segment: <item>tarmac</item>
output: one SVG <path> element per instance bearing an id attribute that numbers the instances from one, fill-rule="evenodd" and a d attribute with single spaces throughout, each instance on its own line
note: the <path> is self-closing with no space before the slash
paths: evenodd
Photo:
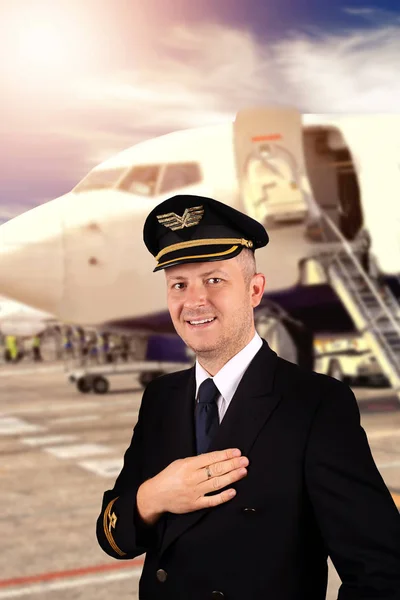
<path id="1" fill-rule="evenodd" d="M 130 442 L 143 391 L 135 375 L 121 375 L 110 380 L 111 390 L 107 395 L 81 394 L 68 380 L 62 364 L 39 365 L 0 365 L 0 473 L 2 485 L 0 576 L 0 599 L 39 597 L 43 600 L 107 600 L 111 597 L 121 600 L 136 600 L 138 584 L 144 557 L 131 561 L 117 561 L 107 556 L 99 547 L 95 535 L 95 525 L 104 491 L 112 487 L 121 467 L 124 453 Z M 400 510 L 400 403 L 389 389 L 354 389 L 359 403 L 363 426 L 366 431 L 375 461 Z M 330 563 L 327 600 L 335 600 L 340 582 L 335 570 Z"/>

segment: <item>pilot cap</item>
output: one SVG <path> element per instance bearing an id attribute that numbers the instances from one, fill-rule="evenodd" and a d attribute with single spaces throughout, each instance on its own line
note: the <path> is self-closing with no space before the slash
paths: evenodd
<path id="1" fill-rule="evenodd" d="M 231 207 L 211 198 L 192 195 L 175 195 L 156 206 L 149 214 L 144 224 L 143 237 L 145 245 L 150 252 L 155 257 L 157 264 L 153 272 L 180 264 L 224 260 L 237 256 L 246 247 L 253 251 L 268 244 L 269 238 L 265 229 L 259 222 Z"/>

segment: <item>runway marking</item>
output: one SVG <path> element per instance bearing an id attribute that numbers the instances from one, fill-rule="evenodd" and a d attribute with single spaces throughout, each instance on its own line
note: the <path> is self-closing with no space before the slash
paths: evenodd
<path id="1" fill-rule="evenodd" d="M 25 444 L 31 446 L 39 446 L 49 444 L 57 444 L 73 442 L 77 440 L 79 436 L 71 435 L 47 435 L 49 436 L 44 436 L 32 438 L 22 438 L 20 441 Z"/>
<path id="2" fill-rule="evenodd" d="M 87 585 L 110 581 L 121 580 L 140 576 L 143 565 L 143 559 L 139 558 L 127 562 L 123 561 L 116 564 L 106 564 L 77 569 L 45 573 L 37 575 L 15 578 L 4 580 L 0 580 L 0 588 L 11 588 L 0 591 L 0 599 L 4 599 L 13 598 L 59 590 L 80 587 Z"/>
<path id="3" fill-rule="evenodd" d="M 100 407 L 102 403 L 94 401 L 86 401 L 83 403 L 77 400 L 76 402 L 62 403 L 57 404 L 57 402 L 48 403 L 42 406 L 37 407 L 23 406 L 15 409 L 11 407 L 9 412 L 14 415 L 19 414 L 38 414 L 62 411 L 75 410 L 84 410 L 88 408 L 91 409 Z M 5 415 L 7 413 L 0 413 L 0 418 L 3 414 Z"/>
<path id="4" fill-rule="evenodd" d="M 0 418 L 0 435 L 13 435 L 21 433 L 40 431 L 44 431 L 47 429 L 42 426 L 32 424 L 13 416 L 6 416 Z"/>
<path id="5" fill-rule="evenodd" d="M 377 463 L 378 470 L 379 469 L 383 469 L 400 467 L 400 460 L 395 460 L 393 461 L 392 461 L 384 463 Z"/>
<path id="6" fill-rule="evenodd" d="M 61 365 L 50 365 L 45 367 L 37 367 L 15 368 L 7 368 L 5 369 L 0 367 L 0 376 L 7 377 L 28 375 L 35 374 L 43 374 L 55 372 L 63 372 L 65 368 Z"/>
<path id="7" fill-rule="evenodd" d="M 43 450 L 59 458 L 78 458 L 88 456 L 92 456 L 112 452 L 112 448 L 103 445 L 95 444 L 76 444 L 78 445 L 56 446 L 48 447 L 44 447 Z"/>
<path id="8" fill-rule="evenodd" d="M 99 575 L 73 580 L 56 582 L 50 583 L 36 584 L 19 589 L 0 591 L 0 600 L 16 598 L 38 594 L 44 594 L 48 592 L 51 592 L 76 588 L 80 588 L 89 585 L 97 585 L 120 580 L 124 580 L 134 578 L 139 578 L 142 571 L 142 568 L 134 568 L 127 572 Z"/>
<path id="9" fill-rule="evenodd" d="M 385 400 L 364 400 L 359 403 L 359 408 L 361 413 L 377 413 L 399 411 L 400 409 L 400 404 L 397 398 L 385 398 Z"/>
<path id="10" fill-rule="evenodd" d="M 76 423 L 99 420 L 100 419 L 100 415 L 80 415 L 82 416 L 62 417 L 50 420 L 49 423 L 53 425 L 60 424 L 67 424 Z"/>
<path id="11" fill-rule="evenodd" d="M 119 413 L 116 415 L 119 417 L 126 417 L 130 418 L 135 419 L 137 420 L 138 416 L 138 411 L 125 411 L 127 412 Z"/>
<path id="12" fill-rule="evenodd" d="M 369 440 L 373 440 L 386 438 L 395 437 L 400 437 L 400 430 L 398 427 L 397 429 L 387 430 L 380 430 L 369 433 L 367 433 L 367 436 Z"/>
<path id="13" fill-rule="evenodd" d="M 79 462 L 78 465 L 83 468 L 102 477 L 110 477 L 115 478 L 120 472 L 122 468 L 123 464 L 123 457 L 117 458 L 103 459 L 87 461 Z"/>

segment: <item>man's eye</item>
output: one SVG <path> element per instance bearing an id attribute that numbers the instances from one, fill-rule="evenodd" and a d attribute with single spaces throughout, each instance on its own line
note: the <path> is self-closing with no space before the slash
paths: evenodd
<path id="1" fill-rule="evenodd" d="M 218 283 L 223 280 L 221 280 L 221 278 L 214 277 L 216 278 L 211 278 L 208 280 L 209 282 Z"/>
<path id="2" fill-rule="evenodd" d="M 185 285 L 182 283 L 177 283 L 173 285 L 173 289 L 177 289 L 178 290 L 182 289 L 182 288 Z M 183 286 L 181 287 L 179 286 Z"/>

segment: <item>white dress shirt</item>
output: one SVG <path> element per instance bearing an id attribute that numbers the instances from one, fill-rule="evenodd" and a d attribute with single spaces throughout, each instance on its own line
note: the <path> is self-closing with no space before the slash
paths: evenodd
<path id="1" fill-rule="evenodd" d="M 219 370 L 217 374 L 213 377 L 200 365 L 197 359 L 195 365 L 196 389 L 196 400 L 197 402 L 199 388 L 202 382 L 208 378 L 212 378 L 220 393 L 217 402 L 220 424 L 224 416 L 243 376 L 250 363 L 261 347 L 263 343 L 261 338 L 256 331 L 252 340 L 238 353 L 234 356 Z"/>

